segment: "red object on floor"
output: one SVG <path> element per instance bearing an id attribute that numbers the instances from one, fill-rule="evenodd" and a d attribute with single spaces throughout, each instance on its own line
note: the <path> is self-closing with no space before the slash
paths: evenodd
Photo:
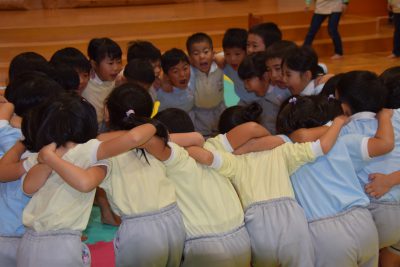
<path id="1" fill-rule="evenodd" d="M 98 242 L 94 244 L 88 244 L 91 254 L 91 266 L 94 267 L 115 267 L 115 258 L 114 253 L 113 242 Z"/>

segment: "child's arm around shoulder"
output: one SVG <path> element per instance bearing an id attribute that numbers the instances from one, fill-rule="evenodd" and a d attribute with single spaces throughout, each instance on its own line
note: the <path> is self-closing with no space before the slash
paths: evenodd
<path id="1" fill-rule="evenodd" d="M 393 110 L 389 109 L 383 109 L 377 114 L 378 124 L 378 128 L 376 133 L 374 137 L 368 140 L 368 152 L 370 157 L 374 157 L 382 155 L 388 153 L 393 150 L 395 146 L 394 137 L 394 131 L 393 126 L 391 120 L 393 114 Z"/>
<path id="2" fill-rule="evenodd" d="M 5 155 L 0 159 L 0 182 L 7 182 L 14 181 L 18 179 L 25 173 L 25 169 L 23 165 L 23 160 L 21 160 L 21 156 L 26 151 L 25 146 L 19 140 L 11 149 L 7 151 Z"/>
<path id="3" fill-rule="evenodd" d="M 319 138 L 320 144 L 323 154 L 327 154 L 335 144 L 341 130 L 343 126 L 347 123 L 349 119 L 348 117 L 344 115 L 340 115 L 334 119 L 332 124 L 324 134 Z"/>
<path id="4" fill-rule="evenodd" d="M 228 140 L 230 144 L 233 149 L 234 150 L 238 148 L 249 141 L 250 140 L 254 138 L 259 138 L 265 136 L 269 136 L 270 134 L 268 130 L 261 125 L 255 122 L 248 122 L 237 126 L 226 133 L 226 137 Z"/>
<path id="5" fill-rule="evenodd" d="M 183 147 L 197 146 L 201 147 L 203 146 L 205 141 L 203 136 L 200 133 L 196 132 L 190 132 L 188 133 L 176 133 L 170 134 L 170 137 L 171 141 Z"/>
<path id="6" fill-rule="evenodd" d="M 329 128 L 328 126 L 318 126 L 320 127 L 306 128 L 302 128 L 297 130 L 290 134 L 289 133 L 289 137 L 293 142 L 297 142 L 301 143 L 306 142 L 311 142 L 315 141 L 321 137 Z"/>
<path id="7" fill-rule="evenodd" d="M 51 174 L 52 170 L 48 165 L 41 163 L 39 163 L 32 167 L 27 173 L 24 179 L 23 180 L 22 186 L 23 192 L 27 195 L 32 195 L 38 191 L 45 183 L 50 175 Z"/>
<path id="8" fill-rule="evenodd" d="M 0 96 L 0 120 L 10 121 L 14 112 L 14 106 L 13 104 L 8 102 L 3 102 L 6 101 L 4 97 Z M 1 99 L 4 98 L 4 100 Z"/>
<path id="9" fill-rule="evenodd" d="M 400 171 L 397 171 L 386 175 L 381 173 L 372 173 L 368 176 L 371 182 L 365 185 L 365 192 L 371 196 L 377 199 L 381 197 L 391 190 L 391 188 L 399 184 L 400 184 Z"/>

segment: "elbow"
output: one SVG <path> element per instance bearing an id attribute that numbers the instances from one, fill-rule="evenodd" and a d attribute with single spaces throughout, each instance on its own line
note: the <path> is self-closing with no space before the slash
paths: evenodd
<path id="1" fill-rule="evenodd" d="M 260 137 L 270 135 L 269 131 L 266 128 L 259 124 L 251 121 L 252 122 L 247 122 L 247 124 L 246 124 L 249 131 L 249 132 L 258 133 L 255 137 Z"/>
<path id="2" fill-rule="evenodd" d="M 204 138 L 201 134 L 196 132 L 195 141 L 195 145 L 201 147 L 203 147 L 204 143 L 205 143 L 205 139 Z"/>

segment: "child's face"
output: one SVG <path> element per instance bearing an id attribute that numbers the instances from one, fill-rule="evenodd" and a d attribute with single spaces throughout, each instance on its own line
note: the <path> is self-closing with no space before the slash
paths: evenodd
<path id="1" fill-rule="evenodd" d="M 283 78 L 285 83 L 287 87 L 290 91 L 292 95 L 298 95 L 304 90 L 307 85 L 311 80 L 311 72 L 307 71 L 304 73 L 298 72 L 300 71 L 296 71 L 289 69 L 284 63 L 283 68 Z"/>
<path id="2" fill-rule="evenodd" d="M 213 50 L 208 42 L 205 41 L 192 44 L 190 53 L 189 54 L 191 64 L 202 72 L 208 74 L 211 67 L 211 65 L 213 61 Z"/>
<path id="3" fill-rule="evenodd" d="M 160 60 L 155 60 L 157 61 L 152 61 L 150 62 L 153 68 L 154 72 L 156 78 L 159 78 L 161 73 L 161 64 Z"/>
<path id="4" fill-rule="evenodd" d="M 114 81 L 119 73 L 122 69 L 122 64 L 121 59 L 111 59 L 110 57 L 106 56 L 103 60 L 102 59 L 98 65 L 95 61 L 92 65 L 94 70 L 98 76 L 102 81 Z"/>
<path id="5" fill-rule="evenodd" d="M 237 71 L 239 66 L 245 57 L 246 55 L 246 51 L 238 47 L 233 47 L 235 48 L 228 48 L 224 49 L 224 55 L 226 63 L 227 64 L 228 64 L 236 71 Z"/>
<path id="6" fill-rule="evenodd" d="M 247 42 L 247 54 L 249 55 L 253 53 L 264 51 L 266 50 L 266 48 L 263 39 L 258 35 L 251 33 L 248 35 Z"/>
<path id="7" fill-rule="evenodd" d="M 172 85 L 180 89 L 186 89 L 188 85 L 190 77 L 190 66 L 187 62 L 181 61 L 176 65 L 172 67 L 169 69 L 167 74 L 170 81 Z"/>
<path id="8" fill-rule="evenodd" d="M 271 58 L 273 59 L 268 59 L 266 62 L 267 71 L 271 82 L 272 84 L 277 86 L 281 89 L 285 89 L 287 88 L 286 84 L 283 79 L 281 63 L 282 63 L 282 59 L 280 58 Z"/>
<path id="9" fill-rule="evenodd" d="M 262 97 L 266 94 L 269 84 L 268 78 L 267 78 L 265 74 L 264 77 L 260 78 L 261 77 L 254 77 L 244 80 L 244 84 L 247 91 L 252 92 L 254 92 L 257 96 Z"/>
<path id="10" fill-rule="evenodd" d="M 77 72 L 79 76 L 80 81 L 79 85 L 78 90 L 79 95 L 81 95 L 83 91 L 86 87 L 88 83 L 90 76 L 91 75 L 87 72 L 85 72 L 77 70 Z"/>

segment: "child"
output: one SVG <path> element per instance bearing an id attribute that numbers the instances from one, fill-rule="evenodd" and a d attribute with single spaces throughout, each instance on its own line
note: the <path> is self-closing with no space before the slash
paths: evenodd
<path id="1" fill-rule="evenodd" d="M 85 266 L 90 265 L 90 255 L 88 249 L 81 243 L 80 232 L 85 229 L 89 218 L 96 187 L 105 178 L 109 165 L 106 161 L 97 161 L 145 143 L 155 133 L 155 127 L 148 124 L 138 127 L 112 142 L 101 143 L 94 138 L 97 134 L 97 127 L 95 110 L 86 100 L 75 95 L 63 95 L 50 103 L 40 106 L 31 112 L 23 123 L 24 142 L 28 150 L 40 150 L 39 154 L 28 158 L 27 165 L 38 161 L 43 162 L 32 168 L 23 181 L 23 189 L 25 193 L 34 195 L 26 207 L 23 214 L 23 222 L 29 229 L 25 232 L 18 250 L 17 259 L 18 266 Z"/>
<path id="2" fill-rule="evenodd" d="M 206 33 L 196 33 L 187 38 L 186 45 L 192 67 L 189 86 L 194 90 L 194 106 L 193 110 L 194 116 L 194 125 L 196 130 L 204 136 L 208 137 L 217 135 L 217 125 L 219 116 L 225 108 L 224 97 L 223 72 L 213 60 L 214 56 L 212 39 Z"/>
<path id="3" fill-rule="evenodd" d="M 109 38 L 95 38 L 90 41 L 88 47 L 88 54 L 92 68 L 95 76 L 91 78 L 85 90 L 83 91 L 82 96 L 86 98 L 95 108 L 99 125 L 103 125 L 104 109 L 104 101 L 114 87 L 114 82 L 118 74 L 122 70 L 121 61 L 122 51 L 118 44 Z"/>
<path id="4" fill-rule="evenodd" d="M 113 167 L 106 179 L 101 185 L 106 192 L 113 211 L 123 219 L 114 239 L 114 247 L 116 259 L 116 266 L 179 266 L 181 259 L 185 235 L 184 227 L 181 215 L 176 202 L 175 189 L 171 181 L 167 179 L 165 168 L 162 163 L 142 150 L 132 150 L 112 158 L 110 160 Z M 114 89 L 106 101 L 106 120 L 109 127 L 112 131 L 127 130 L 131 129 L 144 121 L 148 121 L 153 109 L 153 103 L 151 97 L 144 89 L 132 84 L 125 84 Z M 100 140 L 112 139 L 115 133 L 111 132 L 99 136 Z M 164 139 L 168 138 L 165 130 Z"/>
<path id="5" fill-rule="evenodd" d="M 326 80 L 330 78 L 330 76 L 324 76 L 323 70 L 318 64 L 318 57 L 313 48 L 306 46 L 291 49 L 283 59 L 282 64 L 283 77 L 286 84 L 292 95 L 316 95 L 320 93 Z"/>
<path id="6" fill-rule="evenodd" d="M 391 58 L 395 58 L 400 56 L 400 41 L 399 37 L 400 31 L 400 2 L 397 0 L 388 0 L 388 8 L 393 14 L 394 33 L 393 36 L 393 49 L 392 54 L 388 57 Z"/>
<path id="7" fill-rule="evenodd" d="M 343 75 L 338 84 L 336 92 L 337 97 L 342 103 L 343 109 L 352 116 L 352 120 L 343 130 L 343 134 L 357 133 L 372 136 L 377 127 L 377 122 L 374 116 L 384 106 L 387 99 L 387 90 L 379 80 L 375 74 L 367 71 L 352 71 Z M 370 197 L 371 203 L 369 207 L 378 230 L 379 238 L 379 246 L 383 251 L 398 254 L 396 250 L 400 248 L 400 229 L 399 225 L 400 217 L 400 186 L 396 185 L 385 194 L 378 199 Z M 374 159 L 358 173 L 358 177 L 361 184 L 363 186 L 370 182 L 369 175 L 375 173 L 389 174 L 399 170 L 400 148 L 400 125 L 399 127 L 400 112 L 397 104 L 392 117 L 392 123 L 394 128 L 395 138 L 395 147 L 393 151 L 381 157 Z M 393 246 L 392 249 L 387 247 Z M 396 103 L 399 103 L 397 98 Z"/>
<path id="8" fill-rule="evenodd" d="M 381 112 L 379 116 L 379 126 L 374 138 L 368 138 L 362 135 L 353 134 L 340 137 L 329 153 L 319 158 L 315 162 L 305 164 L 291 175 L 291 179 L 296 198 L 305 211 L 314 245 L 316 259 L 315 266 L 319 267 L 340 266 L 377 266 L 378 260 L 378 234 L 372 217 L 367 208 L 370 202 L 358 181 L 356 172 L 366 165 L 366 160 L 386 153 L 393 149 L 394 143 L 393 129 L 390 121 L 391 117 L 390 112 Z M 309 128 L 324 125 L 342 112 L 339 102 L 334 99 L 323 96 L 297 96 L 295 102 L 286 103 L 280 111 L 277 122 L 278 132 L 287 135 L 300 128 Z M 357 253 L 348 253 L 352 251 L 357 251 Z"/>
<path id="9" fill-rule="evenodd" d="M 330 59 L 339 59 L 343 56 L 343 52 L 342 43 L 340 35 L 338 31 L 338 27 L 341 15 L 347 9 L 348 0 L 337 0 L 331 1 L 317 0 L 315 9 L 309 29 L 304 41 L 303 45 L 307 46 L 311 46 L 315 36 L 324 20 L 329 16 L 328 27 L 328 32 L 332 39 L 334 46 L 334 54 Z M 311 2 L 311 0 L 306 0 L 306 10 L 308 10 Z"/>
<path id="10" fill-rule="evenodd" d="M 252 92 L 248 92 L 245 88 L 243 81 L 239 77 L 237 72 L 240 64 L 246 56 L 247 36 L 247 32 L 245 29 L 235 28 L 230 28 L 225 32 L 222 43 L 223 49 L 224 59 L 225 63 L 223 69 L 225 75 L 229 77 L 232 81 L 234 85 L 234 89 L 236 94 L 240 99 L 240 104 L 248 104 L 259 99 Z"/>
<path id="11" fill-rule="evenodd" d="M 271 22 L 267 22 L 252 26 L 249 30 L 248 34 L 247 45 L 247 54 L 249 55 L 253 53 L 265 51 L 269 46 L 275 42 L 282 40 L 282 34 L 280 29 L 275 23 Z"/>
<path id="12" fill-rule="evenodd" d="M 19 54 L 12 59 L 9 66 L 8 75 L 8 83 L 10 83 L 19 75 L 24 72 L 29 71 L 39 71 L 43 72 L 48 73 L 48 72 L 44 70 L 50 67 L 46 59 L 41 55 L 37 53 L 33 52 L 24 52 L 20 54 Z"/>
<path id="13" fill-rule="evenodd" d="M 265 52 L 259 52 L 246 57 L 240 66 L 238 72 L 239 76 L 244 82 L 247 90 L 255 93 L 260 99 L 256 102 L 261 105 L 263 112 L 260 123 L 273 134 L 275 134 L 275 125 L 276 119 L 281 103 L 289 96 L 288 92 L 272 86 L 269 79 L 265 62 Z"/>
<path id="14" fill-rule="evenodd" d="M 236 193 L 230 182 L 213 170 L 198 164 L 188 154 L 185 149 L 173 143 L 167 146 L 159 140 L 152 140 L 144 147 L 156 157 L 163 162 L 166 167 L 168 179 L 172 181 L 175 186 L 177 195 L 177 202 L 181 210 L 186 230 L 186 238 L 183 259 L 181 266 L 238 266 L 248 267 L 250 263 L 250 242 L 248 234 L 244 226 L 242 206 Z M 177 109 L 167 109 L 157 114 L 156 118 L 166 125 L 170 133 L 189 133 L 195 128 L 190 118 L 184 111 Z"/>
<path id="15" fill-rule="evenodd" d="M 285 144 L 273 150 L 247 154 L 239 156 L 234 156 L 228 153 L 221 153 L 215 152 L 210 155 L 194 156 L 201 162 L 214 167 L 220 173 L 230 179 L 238 193 L 245 211 L 245 223 L 250 236 L 252 251 L 252 266 L 275 266 L 279 264 L 283 266 L 314 266 L 314 254 L 304 213 L 295 200 L 293 190 L 288 176 L 302 165 L 313 160 L 318 156 L 328 152 L 333 145 L 334 141 L 344 122 L 344 118 L 336 118 L 329 133 L 321 137 L 319 142 L 302 144 Z"/>
<path id="16" fill-rule="evenodd" d="M 179 49 L 174 48 L 165 52 L 162 56 L 162 66 L 164 74 L 169 81 L 169 83 L 173 86 L 173 90 L 169 93 L 162 90 L 157 90 L 157 98 L 160 102 L 160 111 L 164 110 L 168 108 L 179 108 L 190 114 L 193 120 L 193 116 L 192 111 L 194 104 L 194 93 L 191 87 L 189 87 L 189 83 L 191 75 L 190 69 L 190 65 L 189 60 L 187 56 L 183 51 Z"/>
<path id="17" fill-rule="evenodd" d="M 89 61 L 83 53 L 79 50 L 73 47 L 66 47 L 55 52 L 50 59 L 50 63 L 54 65 L 65 64 L 71 67 L 78 73 L 79 77 L 79 84 L 78 91 L 81 95 L 88 83 L 90 76 L 91 66 Z"/>
<path id="18" fill-rule="evenodd" d="M 157 98 L 156 90 L 150 90 L 156 78 L 154 74 L 153 68 L 149 61 L 144 59 L 131 59 L 125 67 L 123 71 L 124 77 L 127 83 L 135 83 L 139 85 L 145 89 L 149 92 L 154 102 Z"/>

